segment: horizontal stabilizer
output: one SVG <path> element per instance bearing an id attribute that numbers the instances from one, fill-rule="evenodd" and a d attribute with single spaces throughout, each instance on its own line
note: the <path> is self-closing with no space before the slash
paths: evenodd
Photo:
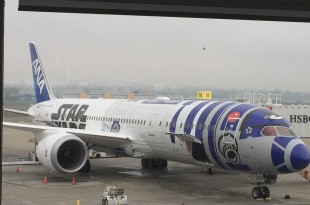
<path id="1" fill-rule="evenodd" d="M 178 137 L 181 141 L 192 142 L 193 142 L 201 144 L 202 142 L 201 140 L 194 136 L 187 134 L 182 133 L 178 133 L 166 132 L 166 134 L 170 135 L 174 135 Z"/>
<path id="2" fill-rule="evenodd" d="M 4 108 L 4 111 L 10 112 L 23 115 L 32 116 L 28 111 L 23 111 L 12 109 L 10 109 Z"/>

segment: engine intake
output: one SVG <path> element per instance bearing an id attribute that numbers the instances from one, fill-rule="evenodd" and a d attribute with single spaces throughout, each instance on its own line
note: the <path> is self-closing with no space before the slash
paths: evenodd
<path id="1" fill-rule="evenodd" d="M 38 144 L 36 153 L 39 160 L 42 164 L 56 171 L 63 173 L 71 173 L 79 171 L 82 168 L 86 161 L 88 156 L 88 151 L 84 142 L 80 139 L 74 135 L 66 133 L 45 133 L 41 139 Z"/>

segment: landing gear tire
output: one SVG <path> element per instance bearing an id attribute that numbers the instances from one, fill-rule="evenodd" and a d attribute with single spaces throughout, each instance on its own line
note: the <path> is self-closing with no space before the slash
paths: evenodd
<path id="1" fill-rule="evenodd" d="M 270 195 L 270 191 L 268 187 L 266 186 L 256 186 L 258 187 L 254 187 L 252 191 L 252 195 L 253 199 L 263 198 L 265 200 L 267 197 L 268 199 Z"/>
<path id="2" fill-rule="evenodd" d="M 167 160 L 155 159 L 141 159 L 141 165 L 143 169 L 166 169 L 168 165 L 168 164 Z"/>
<path id="3" fill-rule="evenodd" d="M 268 187 L 266 186 L 262 186 L 263 194 L 263 198 L 265 199 L 270 197 L 270 191 Z"/>
<path id="4" fill-rule="evenodd" d="M 156 166 L 157 164 L 155 159 L 149 159 L 148 162 L 148 169 L 152 169 L 156 168 Z"/>
<path id="5" fill-rule="evenodd" d="M 143 169 L 147 169 L 148 167 L 148 159 L 141 159 L 141 165 Z"/>
<path id="6" fill-rule="evenodd" d="M 87 160 L 84 165 L 79 171 L 80 172 L 89 173 L 90 171 L 91 165 L 89 160 Z"/>
<path id="7" fill-rule="evenodd" d="M 168 165 L 168 164 L 167 160 L 159 160 L 159 169 L 166 169 Z"/>
<path id="8" fill-rule="evenodd" d="M 258 187 L 254 187 L 252 191 L 252 195 L 253 199 L 255 199 L 256 201 L 256 199 L 261 197 L 261 189 Z"/>

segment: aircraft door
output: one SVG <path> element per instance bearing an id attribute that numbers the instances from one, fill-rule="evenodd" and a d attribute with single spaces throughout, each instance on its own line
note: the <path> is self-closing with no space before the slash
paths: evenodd
<path id="1" fill-rule="evenodd" d="M 159 115 L 157 114 L 152 114 L 150 118 L 150 119 L 148 127 L 148 134 L 147 141 L 152 142 L 158 143 L 162 143 L 162 139 L 160 130 L 159 126 Z"/>

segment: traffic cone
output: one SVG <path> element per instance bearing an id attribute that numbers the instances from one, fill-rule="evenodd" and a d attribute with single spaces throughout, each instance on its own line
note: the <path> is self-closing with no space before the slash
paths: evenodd
<path id="1" fill-rule="evenodd" d="M 19 173 L 20 171 L 18 165 L 16 168 L 16 172 Z"/>
<path id="2" fill-rule="evenodd" d="M 72 180 L 72 185 L 75 185 L 76 183 L 75 177 L 73 177 Z"/>
<path id="3" fill-rule="evenodd" d="M 45 175 L 43 183 L 46 184 L 48 183 L 47 177 Z"/>

